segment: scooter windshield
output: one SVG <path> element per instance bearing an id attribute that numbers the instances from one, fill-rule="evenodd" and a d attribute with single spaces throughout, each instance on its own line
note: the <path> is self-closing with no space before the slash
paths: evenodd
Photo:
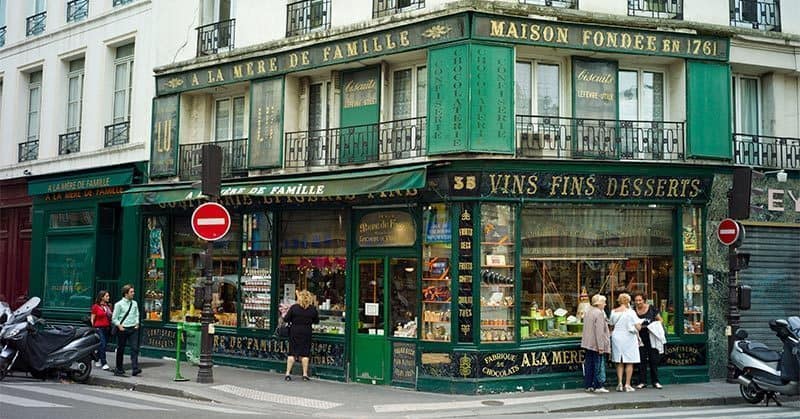
<path id="1" fill-rule="evenodd" d="M 41 301 L 39 297 L 34 296 L 21 306 L 14 311 L 11 316 L 6 322 L 10 323 L 14 320 L 26 317 L 29 314 L 40 305 Z"/>

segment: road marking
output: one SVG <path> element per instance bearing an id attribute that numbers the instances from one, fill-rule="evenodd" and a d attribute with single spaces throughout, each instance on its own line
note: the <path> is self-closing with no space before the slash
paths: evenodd
<path id="1" fill-rule="evenodd" d="M 342 405 L 342 403 L 335 403 L 322 400 L 293 396 L 289 396 L 282 394 L 271 393 L 230 385 L 211 386 L 210 388 L 223 392 L 254 400 L 264 401 L 272 403 L 289 405 L 320 409 L 331 409 Z"/>
<path id="2" fill-rule="evenodd" d="M 9 404 L 24 407 L 64 407 L 69 408 L 70 406 L 63 405 L 35 400 L 12 396 L 7 394 L 5 395 L 0 395 L 0 404 Z"/>
<path id="3" fill-rule="evenodd" d="M 200 401 L 190 402 L 162 396 L 156 396 L 124 390 L 112 389 L 104 389 L 92 388 L 93 391 L 124 397 L 165 404 L 172 406 L 204 410 L 220 413 L 254 415 L 262 413 L 256 412 L 232 409 L 220 406 L 216 406 L 208 405 Z"/>
<path id="4" fill-rule="evenodd" d="M 138 404 L 130 403 L 104 398 L 96 397 L 88 395 L 81 395 L 71 392 L 56 390 L 52 388 L 40 388 L 27 386 L 29 387 L 14 387 L 21 391 L 26 391 L 74 400 L 82 402 L 86 402 L 96 404 L 135 410 L 157 410 L 164 411 L 169 409 L 145 406 Z M 9 387 L 7 386 L 0 386 L 1 387 Z"/>
<path id="5" fill-rule="evenodd" d="M 447 410 L 477 408 L 485 408 L 493 406 L 483 403 L 490 400 L 472 400 L 473 401 L 451 402 L 420 403 L 386 404 L 373 406 L 376 413 L 390 413 L 407 412 L 429 410 Z M 576 393 L 574 394 L 548 395 L 542 396 L 513 398 L 495 399 L 491 399 L 491 401 L 499 402 L 506 406 L 568 400 L 593 397 L 592 395 L 583 393 Z"/>

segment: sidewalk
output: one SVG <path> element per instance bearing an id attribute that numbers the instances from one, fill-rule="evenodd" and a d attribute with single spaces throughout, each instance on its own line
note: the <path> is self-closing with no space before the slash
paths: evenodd
<path id="1" fill-rule="evenodd" d="M 175 382 L 175 361 L 166 359 L 141 358 L 142 375 L 137 377 L 119 377 L 98 368 L 93 369 L 90 384 L 220 403 L 228 406 L 247 407 L 273 413 L 299 414 L 332 417 L 389 417 L 408 416 L 455 417 L 462 416 L 605 410 L 615 409 L 678 406 L 705 406 L 743 403 L 738 386 L 721 381 L 697 384 L 667 385 L 662 391 L 650 388 L 632 393 L 587 393 L 581 390 L 564 390 L 483 395 L 455 395 L 427 393 L 384 386 L 373 386 L 316 379 L 304 383 L 297 375 L 292 382 L 285 382 L 282 374 L 216 365 L 213 369 L 214 383 L 200 384 L 196 382 L 197 368 L 182 362 L 181 374 L 191 381 Z"/>

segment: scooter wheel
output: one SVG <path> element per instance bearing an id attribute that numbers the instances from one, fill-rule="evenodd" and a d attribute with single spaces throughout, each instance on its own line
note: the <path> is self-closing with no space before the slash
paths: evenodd
<path id="1" fill-rule="evenodd" d="M 80 369 L 79 371 L 74 371 L 70 372 L 70 376 L 73 381 L 80 383 L 86 383 L 89 379 L 92 369 L 92 357 L 86 357 L 85 359 L 81 360 L 79 365 Z"/>
<path id="2" fill-rule="evenodd" d="M 749 385 L 740 384 L 740 392 L 743 398 L 748 402 L 752 404 L 757 404 L 764 400 L 765 392 L 758 390 L 752 383 Z"/>

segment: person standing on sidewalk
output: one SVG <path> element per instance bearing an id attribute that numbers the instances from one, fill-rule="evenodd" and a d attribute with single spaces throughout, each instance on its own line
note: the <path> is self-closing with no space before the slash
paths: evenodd
<path id="1" fill-rule="evenodd" d="M 110 330 L 112 311 L 109 305 L 110 297 L 109 291 L 101 290 L 98 294 L 94 304 L 92 304 L 90 318 L 92 326 L 96 329 L 100 338 L 100 346 L 98 349 L 98 356 L 99 360 L 96 365 L 104 370 L 109 370 L 106 355 L 106 349 L 108 341 L 110 337 Z"/>
<path id="2" fill-rule="evenodd" d="M 606 297 L 598 294 L 592 297 L 591 306 L 586 312 L 584 316 L 584 323 L 582 335 L 581 345 L 586 351 L 584 366 L 584 386 L 586 391 L 591 392 L 599 392 L 604 393 L 609 391 L 604 388 L 605 376 L 601 377 L 601 368 L 605 362 L 605 354 L 610 352 L 610 334 L 604 311 L 606 303 Z"/>
<path id="3" fill-rule="evenodd" d="M 123 358 L 126 345 L 130 347 L 130 356 L 132 367 L 132 376 L 138 376 L 142 371 L 139 367 L 138 361 L 139 343 L 139 315 L 138 304 L 134 299 L 135 291 L 133 285 L 127 284 L 122 287 L 123 298 L 115 304 L 112 317 L 112 324 L 116 329 L 117 340 L 116 359 L 114 376 L 125 376 L 125 372 L 123 366 Z"/>
<path id="4" fill-rule="evenodd" d="M 649 365 L 651 385 L 659 390 L 663 388 L 659 381 L 658 374 L 658 365 L 660 361 L 660 355 L 658 349 L 652 347 L 648 326 L 655 321 L 661 322 L 661 316 L 654 306 L 647 304 L 642 293 L 638 292 L 634 296 L 635 311 L 639 319 L 643 320 L 641 329 L 639 333 L 642 344 L 639 348 L 640 360 L 638 371 L 638 382 L 637 389 L 642 389 L 646 387 L 647 370 Z"/>
<path id="5" fill-rule="evenodd" d="M 640 358 L 638 349 L 639 345 L 639 340 L 638 333 L 641 327 L 641 322 L 637 317 L 635 312 L 630 307 L 631 298 L 629 294 L 625 293 L 621 293 L 618 297 L 619 306 L 612 311 L 610 317 L 611 323 L 614 327 L 611 337 L 612 349 L 612 358 L 616 365 L 618 381 L 617 391 L 622 391 L 631 392 L 635 391 L 631 384 L 631 380 L 633 369 L 633 364 L 640 363 Z M 623 384 L 623 369 L 625 376 L 624 387 Z"/>
<path id="6" fill-rule="evenodd" d="M 309 368 L 312 337 L 312 324 L 319 324 L 319 314 L 314 304 L 314 297 L 308 290 L 302 290 L 297 295 L 297 303 L 291 306 L 283 319 L 291 325 L 289 336 L 289 352 L 287 358 L 287 366 L 285 378 L 286 381 L 291 381 L 291 370 L 295 362 L 296 358 L 300 358 L 302 365 L 302 377 L 304 381 L 310 380 L 308 372 Z"/>

